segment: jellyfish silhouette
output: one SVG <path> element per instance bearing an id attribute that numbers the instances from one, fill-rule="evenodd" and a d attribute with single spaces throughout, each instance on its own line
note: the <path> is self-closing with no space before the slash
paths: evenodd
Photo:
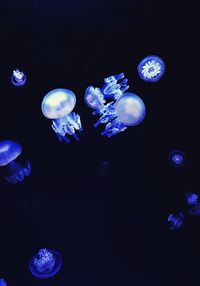
<path id="1" fill-rule="evenodd" d="M 13 73 L 11 79 L 12 84 L 17 87 L 21 87 L 25 85 L 26 81 L 26 76 L 23 72 L 18 70 L 18 69 L 14 70 L 13 69 Z"/>
<path id="2" fill-rule="evenodd" d="M 141 79 L 145 81 L 151 82 L 155 82 L 159 81 L 164 74 L 165 72 L 165 65 L 162 59 L 159 57 L 155 55 L 151 55 L 146 57 L 142 60 L 140 62 L 138 65 L 138 73 Z"/>
<path id="3" fill-rule="evenodd" d="M 14 183 L 20 182 L 24 180 L 26 176 L 29 176 L 31 171 L 31 166 L 29 160 L 24 159 L 22 155 L 22 148 L 21 144 L 15 142 L 10 140 L 0 141 L 0 166 L 2 170 L 3 176 L 9 183 L 11 183 L 16 184 Z"/>
<path id="4" fill-rule="evenodd" d="M 169 159 L 171 166 L 175 167 L 179 167 L 183 165 L 185 161 L 185 156 L 183 152 L 179 150 L 176 150 L 172 151 L 169 155 Z"/>
<path id="5" fill-rule="evenodd" d="M 199 216 L 200 214 L 200 205 L 199 196 L 197 194 L 188 192 L 188 194 L 187 192 L 185 196 L 186 198 L 187 204 L 189 205 L 189 209 L 188 212 L 190 215 L 194 215 Z"/>
<path id="6" fill-rule="evenodd" d="M 0 286 L 7 286 L 6 281 L 4 279 L 0 278 Z"/>
<path id="7" fill-rule="evenodd" d="M 175 231 L 179 229 L 183 226 L 184 218 L 184 214 L 181 212 L 177 214 L 176 215 L 172 214 L 169 215 L 168 219 L 169 225 L 169 229 L 173 231 Z"/>
<path id="8" fill-rule="evenodd" d="M 76 98 L 75 94 L 71 91 L 63 88 L 59 88 L 51 91 L 44 97 L 41 105 L 41 109 L 44 116 L 49 119 L 52 119 L 52 127 L 58 137 L 59 141 L 63 141 L 68 144 L 71 141 L 66 136 L 66 133 L 74 137 L 78 142 L 79 138 L 75 132 L 78 130 L 80 134 L 82 131 L 82 127 L 80 117 L 79 115 L 72 112 L 75 106 L 76 102 Z"/>
<path id="9" fill-rule="evenodd" d="M 45 249 L 40 249 L 38 253 L 32 257 L 32 258 L 29 263 L 29 269 L 30 271 L 36 278 L 43 279 L 51 278 L 52 277 L 58 273 L 62 265 L 62 259 L 60 253 L 54 250 L 43 248 Z"/>

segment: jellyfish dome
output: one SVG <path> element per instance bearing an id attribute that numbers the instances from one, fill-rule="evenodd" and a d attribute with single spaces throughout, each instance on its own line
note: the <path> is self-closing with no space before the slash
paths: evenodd
<path id="1" fill-rule="evenodd" d="M 43 99 L 41 106 L 42 112 L 44 116 L 50 119 L 56 119 L 64 117 L 68 115 L 74 109 L 76 102 L 76 98 L 75 94 L 71 91 L 67 89 L 59 88 L 57 88 L 47 93 Z"/>
<path id="2" fill-rule="evenodd" d="M 0 142 L 0 166 L 5 166 L 7 165 L 18 157 L 22 152 L 22 146 L 20 144 L 10 140 L 5 140 Z"/>
<path id="3" fill-rule="evenodd" d="M 119 120 L 123 123 L 128 126 L 132 126 L 137 125 L 145 118 L 146 113 L 146 109 L 144 103 L 140 97 L 133 93 L 125 93 L 116 101 L 115 106 L 115 111 L 117 115 L 118 120 Z"/>
<path id="4" fill-rule="evenodd" d="M 183 165 L 185 161 L 185 156 L 183 152 L 179 150 L 176 150 L 172 151 L 169 155 L 169 159 L 171 166 L 175 167 L 179 167 Z"/>
<path id="5" fill-rule="evenodd" d="M 60 253 L 56 251 L 51 249 L 51 250 L 44 248 L 45 249 L 40 249 L 38 253 L 32 257 L 32 258 L 29 263 L 29 269 L 32 274 L 37 278 L 42 279 L 50 278 L 57 274 L 59 271 L 62 265 L 62 259 Z"/>
<path id="6" fill-rule="evenodd" d="M 141 79 L 145 81 L 151 82 L 155 82 L 159 81 L 164 74 L 165 72 L 165 65 L 162 59 L 159 57 L 155 55 L 151 55 L 146 57 L 142 60 L 140 62 L 138 65 L 138 73 Z"/>
<path id="7" fill-rule="evenodd" d="M 93 86 L 89 86 L 86 90 L 84 98 L 87 105 L 91 108 L 96 110 L 100 110 L 104 108 L 104 105 L 105 101 L 103 95 L 100 90 L 99 88 L 94 88 Z"/>

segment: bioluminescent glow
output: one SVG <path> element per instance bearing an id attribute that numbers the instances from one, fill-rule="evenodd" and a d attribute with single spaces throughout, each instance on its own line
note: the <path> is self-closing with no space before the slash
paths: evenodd
<path id="1" fill-rule="evenodd" d="M 173 231 L 180 229 L 183 225 L 184 219 L 184 214 L 181 212 L 177 214 L 176 215 L 172 214 L 169 215 L 168 219 L 169 225 L 169 229 Z"/>
<path id="2" fill-rule="evenodd" d="M 165 72 L 165 65 L 163 61 L 160 57 L 153 55 L 151 55 L 146 57 L 142 60 L 140 62 L 138 65 L 138 73 L 141 79 L 145 81 L 151 82 L 155 82 L 159 81 L 164 74 Z"/>
<path id="3" fill-rule="evenodd" d="M 190 205 L 196 205 L 198 202 L 198 195 L 194 193 L 188 192 L 188 194 L 187 192 L 185 196 L 186 198 L 187 204 Z"/>
<path id="4" fill-rule="evenodd" d="M 22 147 L 20 144 L 10 140 L 0 141 L 0 167 L 2 167 L 3 176 L 9 183 L 13 183 L 14 184 L 18 182 L 20 182 L 24 180 L 26 176 L 29 176 L 31 171 L 31 166 L 29 161 L 24 159 L 20 159 L 20 156 L 22 152 Z"/>
<path id="5" fill-rule="evenodd" d="M 23 72 L 18 70 L 18 69 L 14 70 L 13 69 L 13 73 L 11 79 L 12 84 L 17 87 L 21 87 L 25 85 L 26 81 L 26 76 Z"/>
<path id="6" fill-rule="evenodd" d="M 38 253 L 32 257 L 32 258 L 29 263 L 29 269 L 30 271 L 36 278 L 43 279 L 51 278 L 52 277 L 58 273 L 62 265 L 62 259 L 60 253 L 56 251 L 51 249 L 51 250 L 44 248 L 45 249 L 40 249 Z"/>
<path id="7" fill-rule="evenodd" d="M 76 97 L 74 93 L 67 89 L 59 88 L 51 91 L 43 98 L 41 106 L 42 112 L 45 117 L 52 120 L 52 127 L 60 141 L 65 141 L 63 142 L 68 143 L 71 141 L 65 135 L 68 134 L 74 137 L 78 141 L 79 139 L 75 131 L 78 130 L 80 134 L 82 131 L 82 127 L 80 117 L 79 115 L 72 112 L 75 106 L 76 102 Z"/>
<path id="8" fill-rule="evenodd" d="M 7 286 L 7 284 L 5 280 L 0 278 L 0 286 Z"/>
<path id="9" fill-rule="evenodd" d="M 185 156 L 183 152 L 179 150 L 175 150 L 173 151 L 169 154 L 169 158 L 170 164 L 174 167 L 179 167 L 183 165 L 185 161 Z"/>

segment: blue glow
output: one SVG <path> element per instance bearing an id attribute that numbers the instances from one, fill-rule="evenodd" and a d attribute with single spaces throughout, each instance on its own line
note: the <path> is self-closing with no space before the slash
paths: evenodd
<path id="1" fill-rule="evenodd" d="M 188 192 L 185 196 L 186 196 L 186 200 L 188 205 L 196 205 L 198 202 L 198 195 L 197 194 Z"/>
<path id="2" fill-rule="evenodd" d="M 198 200 L 198 202 L 190 206 L 189 211 L 188 209 L 189 214 L 195 216 L 199 216 L 200 214 L 200 203 Z"/>
<path id="3" fill-rule="evenodd" d="M 5 140 L 5 141 L 0 142 L 0 167 L 2 167 L 3 176 L 7 182 L 14 184 L 18 182 L 22 182 L 25 178 L 25 177 L 30 175 L 31 170 L 31 166 L 29 161 L 28 160 L 20 159 L 19 155 L 20 156 L 22 152 L 22 146 L 19 144 L 13 141 L 9 140 Z"/>
<path id="4" fill-rule="evenodd" d="M 155 82 L 159 81 L 164 74 L 165 72 L 165 65 L 162 59 L 159 57 L 155 55 L 151 55 L 146 57 L 142 60 L 140 62 L 138 65 L 138 73 L 141 79 L 145 81 L 151 82 Z"/>
<path id="5" fill-rule="evenodd" d="M 169 154 L 169 158 L 170 164 L 174 167 L 179 167 L 183 165 L 185 161 L 185 156 L 183 152 L 179 150 L 175 150 L 173 151 Z"/>
<path id="6" fill-rule="evenodd" d="M 13 73 L 11 79 L 12 84 L 17 87 L 21 87 L 25 85 L 26 81 L 26 76 L 23 72 L 18 70 L 18 69 L 14 70 L 13 69 Z"/>
<path id="7" fill-rule="evenodd" d="M 78 142 L 79 138 L 75 131 L 82 132 L 82 126 L 81 121 L 79 115 L 72 112 L 75 106 L 76 102 L 76 98 L 75 94 L 71 91 L 63 88 L 59 88 L 51 91 L 44 97 L 41 105 L 41 109 L 44 116 L 49 119 L 53 119 L 52 122 L 52 128 L 56 134 L 59 140 L 69 144 L 70 140 L 65 135 L 68 134 L 74 137 Z"/>
<path id="8" fill-rule="evenodd" d="M 5 280 L 0 278 L 0 286 L 7 286 L 7 285 Z"/>
<path id="9" fill-rule="evenodd" d="M 169 229 L 173 231 L 180 229 L 183 225 L 184 219 L 184 215 L 181 211 L 180 213 L 176 214 L 178 215 L 170 214 L 168 218 L 169 225 Z"/>
<path id="10" fill-rule="evenodd" d="M 51 249 L 51 250 L 44 248 L 45 249 L 40 249 L 38 253 L 32 257 L 32 258 L 29 263 L 29 269 L 30 271 L 36 278 L 43 279 L 51 278 L 52 277 L 58 273 L 62 265 L 62 259 L 60 253 L 56 251 Z"/>

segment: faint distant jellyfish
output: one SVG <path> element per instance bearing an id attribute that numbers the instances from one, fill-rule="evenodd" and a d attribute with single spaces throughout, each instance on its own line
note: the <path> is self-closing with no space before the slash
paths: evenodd
<path id="1" fill-rule="evenodd" d="M 188 211 L 190 215 L 195 215 L 199 216 L 200 214 L 200 205 L 199 196 L 196 194 L 188 192 L 187 194 L 186 192 L 186 199 L 189 206 L 190 206 Z"/>
<path id="2" fill-rule="evenodd" d="M 185 156 L 183 152 L 179 150 L 175 150 L 173 151 L 169 154 L 169 158 L 170 164 L 174 167 L 179 167 L 183 165 L 185 161 Z"/>
<path id="3" fill-rule="evenodd" d="M 169 225 L 169 229 L 173 231 L 180 229 L 183 225 L 184 219 L 184 215 L 181 211 L 180 213 L 176 214 L 178 215 L 170 214 L 168 218 Z"/>
<path id="4" fill-rule="evenodd" d="M 76 98 L 75 94 L 71 91 L 63 88 L 59 88 L 51 91 L 44 97 L 41 106 L 42 112 L 45 117 L 52 120 L 52 127 L 60 141 L 65 141 L 63 142 L 68 143 L 71 141 L 65 135 L 68 134 L 74 137 L 78 141 L 79 139 L 76 133 L 77 130 L 80 134 L 82 131 L 82 127 L 80 117 L 79 115 L 72 112 L 75 106 L 76 102 Z"/>
<path id="5" fill-rule="evenodd" d="M 7 286 L 7 285 L 5 280 L 0 278 L 0 286 Z"/>
<path id="6" fill-rule="evenodd" d="M 153 55 L 151 55 L 146 57 L 142 60 L 141 60 L 138 66 L 138 73 L 141 79 L 145 81 L 151 82 L 155 82 L 159 81 L 164 74 L 165 72 L 165 65 L 163 61 L 160 57 Z"/>
<path id="7" fill-rule="evenodd" d="M 38 253 L 32 257 L 32 258 L 29 263 L 29 269 L 30 271 L 36 278 L 43 279 L 51 278 L 52 277 L 58 273 L 62 265 L 62 259 L 60 253 L 54 250 L 43 248 L 45 249 L 40 249 Z"/>
<path id="8" fill-rule="evenodd" d="M 22 153 L 22 147 L 20 144 L 10 140 L 0 141 L 0 166 L 2 170 L 3 176 L 9 183 L 11 183 L 16 184 L 14 183 L 20 182 L 24 180 L 26 176 L 29 176 L 31 171 L 31 166 L 29 160 L 24 159 Z"/>
<path id="9" fill-rule="evenodd" d="M 17 87 L 21 87 L 25 85 L 26 81 L 26 76 L 23 72 L 18 70 L 18 69 L 14 70 L 13 69 L 13 73 L 11 79 L 12 84 Z"/>

